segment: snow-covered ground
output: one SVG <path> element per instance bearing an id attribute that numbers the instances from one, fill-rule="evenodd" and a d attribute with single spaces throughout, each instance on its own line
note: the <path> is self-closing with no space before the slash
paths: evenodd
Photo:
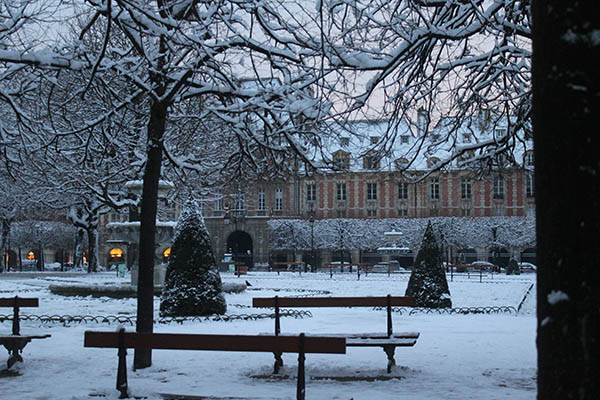
<path id="1" fill-rule="evenodd" d="M 306 355 L 306 399 L 462 399 L 532 399 L 536 398 L 535 287 L 530 292 L 519 313 L 467 314 L 394 313 L 394 331 L 419 331 L 421 335 L 415 347 L 396 349 L 397 365 L 390 375 L 386 374 L 386 356 L 380 348 L 349 348 L 346 355 Z M 117 362 L 116 349 L 83 348 L 84 330 L 116 330 L 116 324 L 96 323 L 46 323 L 22 321 L 22 333 L 39 332 L 52 334 L 52 338 L 31 342 L 23 352 L 24 362 L 12 367 L 20 372 L 20 376 L 0 377 L 0 399 L 117 399 L 118 393 L 115 388 Z M 128 373 L 130 393 L 150 399 L 160 398 L 155 393 L 175 393 L 202 396 L 284 399 L 295 399 L 297 354 L 284 354 L 285 365 L 281 373 L 287 380 L 271 377 L 273 357 L 270 353 L 250 353 L 154 350 L 152 367 L 132 372 L 133 351 L 128 350 Z M 240 278 L 222 273 L 223 281 L 238 282 L 248 280 L 252 285 L 243 293 L 227 295 L 228 314 L 263 314 L 266 310 L 250 308 L 252 297 L 314 295 L 346 296 L 404 294 L 409 275 L 368 274 L 358 281 L 354 275 L 305 274 L 253 272 Z M 22 314 L 51 315 L 136 315 L 136 300 L 83 297 L 63 297 L 50 293 L 47 286 L 61 282 L 65 283 L 114 284 L 128 281 L 108 274 L 66 276 L 47 274 L 36 277 L 13 274 L 0 274 L 0 297 L 19 296 L 40 298 L 40 309 L 22 309 Z M 454 307 L 511 306 L 516 309 L 535 280 L 535 274 L 485 276 L 481 284 L 477 274 L 469 277 L 460 273 L 449 283 Z M 386 328 L 385 311 L 366 308 L 310 309 L 312 317 L 282 319 L 282 333 L 384 332 Z M 274 331 L 274 320 L 269 319 L 187 322 L 181 324 L 159 324 L 154 327 L 157 332 L 256 334 Z M 10 321 L 0 322 L 0 332 L 10 332 Z M 11 309 L 0 309 L 0 314 L 11 314 Z"/>

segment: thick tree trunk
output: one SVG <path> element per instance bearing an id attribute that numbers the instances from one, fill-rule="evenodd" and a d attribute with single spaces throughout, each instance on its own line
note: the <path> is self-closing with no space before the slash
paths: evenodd
<path id="1" fill-rule="evenodd" d="M 82 251 L 83 246 L 84 230 L 80 228 L 77 230 L 73 260 L 73 269 L 77 269 L 81 268 L 83 260 L 83 249 Z"/>
<path id="2" fill-rule="evenodd" d="M 6 245 L 8 236 L 10 231 L 10 223 L 4 218 L 1 225 L 0 240 L 0 272 L 4 271 L 4 270 L 8 271 L 8 263 L 6 255 L 8 250 Z"/>
<path id="3" fill-rule="evenodd" d="M 600 54 L 599 35 L 598 1 L 578 1 L 551 0 L 533 2 L 534 39 L 533 44 L 533 95 L 537 214 L 537 237 L 538 283 L 537 291 L 538 337 L 538 399 L 597 399 L 600 376 L 600 295 L 599 261 L 600 257 L 600 165 L 598 128 L 600 124 L 598 65 L 593 61 Z"/>
<path id="4" fill-rule="evenodd" d="M 158 192 L 158 184 L 161 174 L 162 152 L 162 138 L 164 133 L 166 120 L 166 105 L 159 103 L 152 103 L 148 128 L 148 138 L 147 159 L 144 172 L 141 206 L 140 238 L 139 243 L 139 264 L 137 303 L 137 313 L 136 332 L 151 333 L 153 329 L 154 308 L 153 303 L 153 286 L 155 247 L 155 238 Z M 134 369 L 151 367 L 152 357 L 151 349 L 135 349 L 134 356 Z"/>
<path id="5" fill-rule="evenodd" d="M 87 228 L 86 231 L 88 239 L 88 258 L 87 256 L 88 264 L 88 273 L 97 272 L 98 259 L 97 256 L 97 228 Z"/>

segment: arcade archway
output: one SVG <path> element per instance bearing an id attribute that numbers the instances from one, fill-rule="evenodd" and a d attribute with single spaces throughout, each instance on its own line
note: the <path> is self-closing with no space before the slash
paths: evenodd
<path id="1" fill-rule="evenodd" d="M 231 253 L 232 257 L 235 262 L 242 262 L 246 264 L 249 268 L 253 266 L 253 242 L 251 237 L 248 233 L 241 231 L 233 231 L 227 239 L 227 252 Z"/>

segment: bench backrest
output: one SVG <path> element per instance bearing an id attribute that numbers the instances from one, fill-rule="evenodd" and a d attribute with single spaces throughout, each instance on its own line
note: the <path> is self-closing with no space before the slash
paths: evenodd
<path id="1" fill-rule="evenodd" d="M 416 306 L 416 299 L 412 297 L 388 295 L 384 297 L 285 297 L 253 298 L 253 307 L 275 307 L 275 335 L 279 335 L 280 331 L 280 307 L 386 307 L 387 311 L 387 336 L 393 335 L 392 318 L 392 306 L 405 306 L 412 307 Z"/>
<path id="2" fill-rule="evenodd" d="M 140 348 L 184 350 L 215 350 L 253 352 L 285 352 L 298 353 L 300 346 L 299 336 L 251 335 L 227 335 L 193 334 L 147 333 L 124 332 L 123 339 L 123 348 Z M 345 354 L 346 346 L 345 338 L 338 338 L 309 336 L 303 338 L 303 352 L 308 353 L 337 354 Z M 84 338 L 84 347 L 120 348 L 119 332 L 108 332 L 86 331 Z"/>
<path id="3" fill-rule="evenodd" d="M 106 332 L 86 331 L 84 338 L 84 347 L 99 347 L 118 348 L 118 364 L 116 389 L 121 392 L 120 398 L 128 398 L 128 392 L 126 360 L 126 348 L 178 349 L 183 350 L 215 350 L 257 352 L 271 352 L 278 353 L 289 352 L 298 353 L 297 400 L 305 400 L 305 386 L 304 353 L 345 354 L 346 350 L 346 338 L 341 338 L 306 336 L 302 333 L 297 336 L 247 335 L 176 334 L 164 333 L 144 333 L 126 332 L 122 327 L 119 332 Z"/>
<path id="4" fill-rule="evenodd" d="M 276 297 L 265 298 L 253 298 L 253 307 L 345 307 L 358 307 L 362 306 L 367 307 L 404 306 L 416 306 L 416 301 L 414 297 L 395 296 L 383 297 Z"/>
<path id="5" fill-rule="evenodd" d="M 23 298 L 17 296 L 9 298 L 0 298 L 0 307 L 13 307 L 13 314 L 12 335 L 20 335 L 19 310 L 20 307 L 39 307 L 39 302 L 38 298 Z"/>
<path id="6" fill-rule="evenodd" d="M 23 298 L 16 296 L 17 297 L 5 298 L 0 298 L 0 307 L 39 307 L 39 298 Z"/>

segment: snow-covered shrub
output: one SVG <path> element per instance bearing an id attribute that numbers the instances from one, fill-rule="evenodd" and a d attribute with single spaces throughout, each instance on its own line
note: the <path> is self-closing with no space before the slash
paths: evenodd
<path id="1" fill-rule="evenodd" d="M 407 296 L 415 297 L 418 307 L 440 308 L 452 306 L 448 285 L 444 269 L 442 263 L 441 253 L 439 248 L 430 222 L 429 222 L 425 231 L 421 247 L 416 257 L 415 261 L 405 294 Z"/>
<path id="2" fill-rule="evenodd" d="M 216 260 L 212 251 L 207 230 L 198 206 L 193 201 L 188 201 L 185 206 L 178 221 L 168 263 L 163 291 L 161 296 L 160 317 L 193 316 L 201 315 L 222 314 L 226 312 L 226 304 L 223 292 L 221 279 L 217 269 Z"/>

